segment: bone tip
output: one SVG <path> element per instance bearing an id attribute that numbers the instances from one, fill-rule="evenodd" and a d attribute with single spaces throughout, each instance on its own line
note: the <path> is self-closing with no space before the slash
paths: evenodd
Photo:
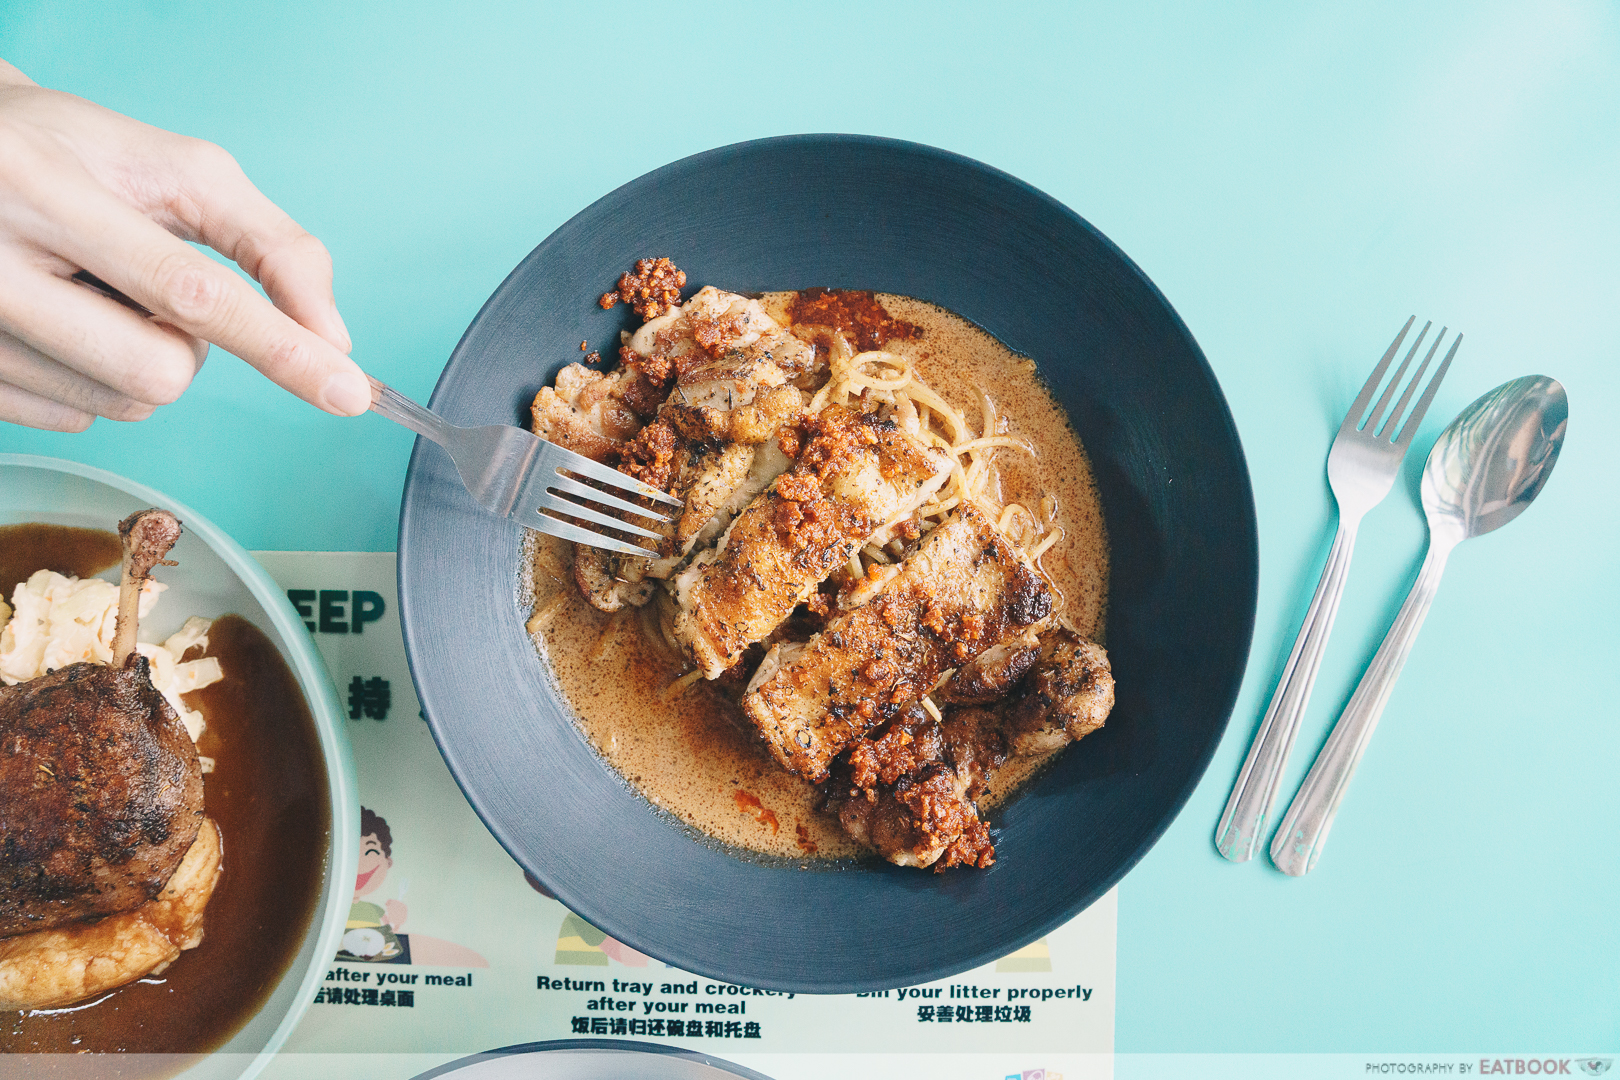
<path id="1" fill-rule="evenodd" d="M 161 562 L 181 536 L 181 523 L 171 512 L 159 509 L 149 509 L 132 514 L 120 523 L 118 529 L 127 555 L 143 577 L 154 566 Z"/>

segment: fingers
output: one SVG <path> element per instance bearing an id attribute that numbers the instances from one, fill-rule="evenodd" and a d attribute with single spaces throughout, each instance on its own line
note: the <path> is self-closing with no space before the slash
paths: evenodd
<path id="1" fill-rule="evenodd" d="M 11 336 L 38 355 L 57 361 L 94 383 L 98 383 L 133 401 L 155 406 L 173 402 L 190 385 L 206 354 L 206 344 L 131 310 L 68 280 L 6 260 L 0 271 L 7 287 L 0 291 L 0 322 Z M 40 387 L 28 388 L 69 404 L 79 404 Z"/>
<path id="2" fill-rule="evenodd" d="M 173 163 L 182 185 L 168 204 L 186 237 L 204 243 L 232 259 L 264 287 L 266 293 L 279 309 L 347 354 L 353 345 L 337 309 L 332 290 L 332 263 L 325 247 L 254 186 L 231 155 L 211 143 L 186 139 L 175 143 L 175 153 L 189 160 Z"/>
<path id="3" fill-rule="evenodd" d="M 87 429 L 95 418 L 92 414 L 72 408 L 9 385 L 0 384 L 0 420 L 29 427 L 64 432 L 81 432 Z"/>
<path id="4" fill-rule="evenodd" d="M 63 405 L 73 412 L 107 417 L 111 419 L 129 421 L 145 419 L 154 411 L 154 404 L 135 400 L 60 363 L 7 334 L 0 333 L 0 384 Z"/>
<path id="5" fill-rule="evenodd" d="M 0 86 L 8 85 L 23 86 L 35 86 L 36 84 L 17 68 L 1 59 L 0 61 Z"/>
<path id="6" fill-rule="evenodd" d="M 232 352 L 299 397 L 338 415 L 356 415 L 370 406 L 370 387 L 360 369 L 330 342 L 263 300 L 244 280 L 123 203 L 88 177 L 69 179 L 35 196 L 47 203 L 47 220 L 54 223 L 51 249 L 148 308 L 165 323 Z"/>

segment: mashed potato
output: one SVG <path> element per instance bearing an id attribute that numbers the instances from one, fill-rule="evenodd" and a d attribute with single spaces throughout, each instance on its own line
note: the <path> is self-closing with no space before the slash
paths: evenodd
<path id="1" fill-rule="evenodd" d="M 110 663 L 119 599 L 119 586 L 98 578 L 80 579 L 41 569 L 16 587 L 9 606 L 0 598 L 0 681 L 12 686 L 76 662 Z M 206 647 L 211 620 L 195 617 L 161 644 L 139 642 L 136 649 L 149 660 L 152 682 L 184 722 L 194 743 L 205 729 L 202 714 L 185 707 L 180 695 L 210 685 L 224 676 L 217 658 L 181 659 L 194 646 Z M 144 619 L 167 586 L 150 579 L 144 584 L 138 610 Z M 212 760 L 203 758 L 204 772 L 211 771 Z"/>

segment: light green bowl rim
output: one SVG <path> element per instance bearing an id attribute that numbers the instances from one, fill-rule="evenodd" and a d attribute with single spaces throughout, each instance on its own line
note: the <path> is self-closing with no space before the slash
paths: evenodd
<path id="1" fill-rule="evenodd" d="M 261 604 L 279 635 L 312 710 L 325 764 L 333 806 L 325 910 L 316 913 L 314 924 L 318 929 L 314 953 L 289 1011 L 238 1080 L 251 1080 L 269 1063 L 303 1017 L 324 979 L 330 959 L 337 953 L 352 898 L 347 884 L 355 879 L 358 860 L 360 803 L 355 765 L 336 689 L 315 643 L 279 585 L 247 551 L 200 513 L 156 490 L 101 469 L 66 460 L 36 455 L 0 453 L 0 466 L 18 466 L 66 473 L 95 481 L 171 511 L 183 520 L 187 530 L 199 536 L 218 554 Z"/>

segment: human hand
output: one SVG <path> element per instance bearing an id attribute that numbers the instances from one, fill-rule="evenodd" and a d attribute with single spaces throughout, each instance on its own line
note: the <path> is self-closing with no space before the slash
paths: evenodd
<path id="1" fill-rule="evenodd" d="M 383 921 L 387 923 L 395 932 L 399 932 L 407 918 L 407 907 L 402 901 L 395 899 L 390 899 L 385 902 L 385 913 Z"/>
<path id="2" fill-rule="evenodd" d="M 180 396 L 200 368 L 211 342 L 242 358 L 290 392 L 336 415 L 357 415 L 370 404 L 369 382 L 347 354 L 352 345 L 331 294 L 331 261 L 324 247 L 255 188 L 229 154 L 211 143 L 163 131 L 65 93 L 40 88 L 15 68 L 0 60 L 0 419 L 40 428 L 81 432 L 98 416 L 137 421 Z M 271 306 L 245 280 L 184 242 L 199 241 L 233 260 L 264 287 Z M 146 309 L 149 316 L 71 279 L 83 270 Z"/>

